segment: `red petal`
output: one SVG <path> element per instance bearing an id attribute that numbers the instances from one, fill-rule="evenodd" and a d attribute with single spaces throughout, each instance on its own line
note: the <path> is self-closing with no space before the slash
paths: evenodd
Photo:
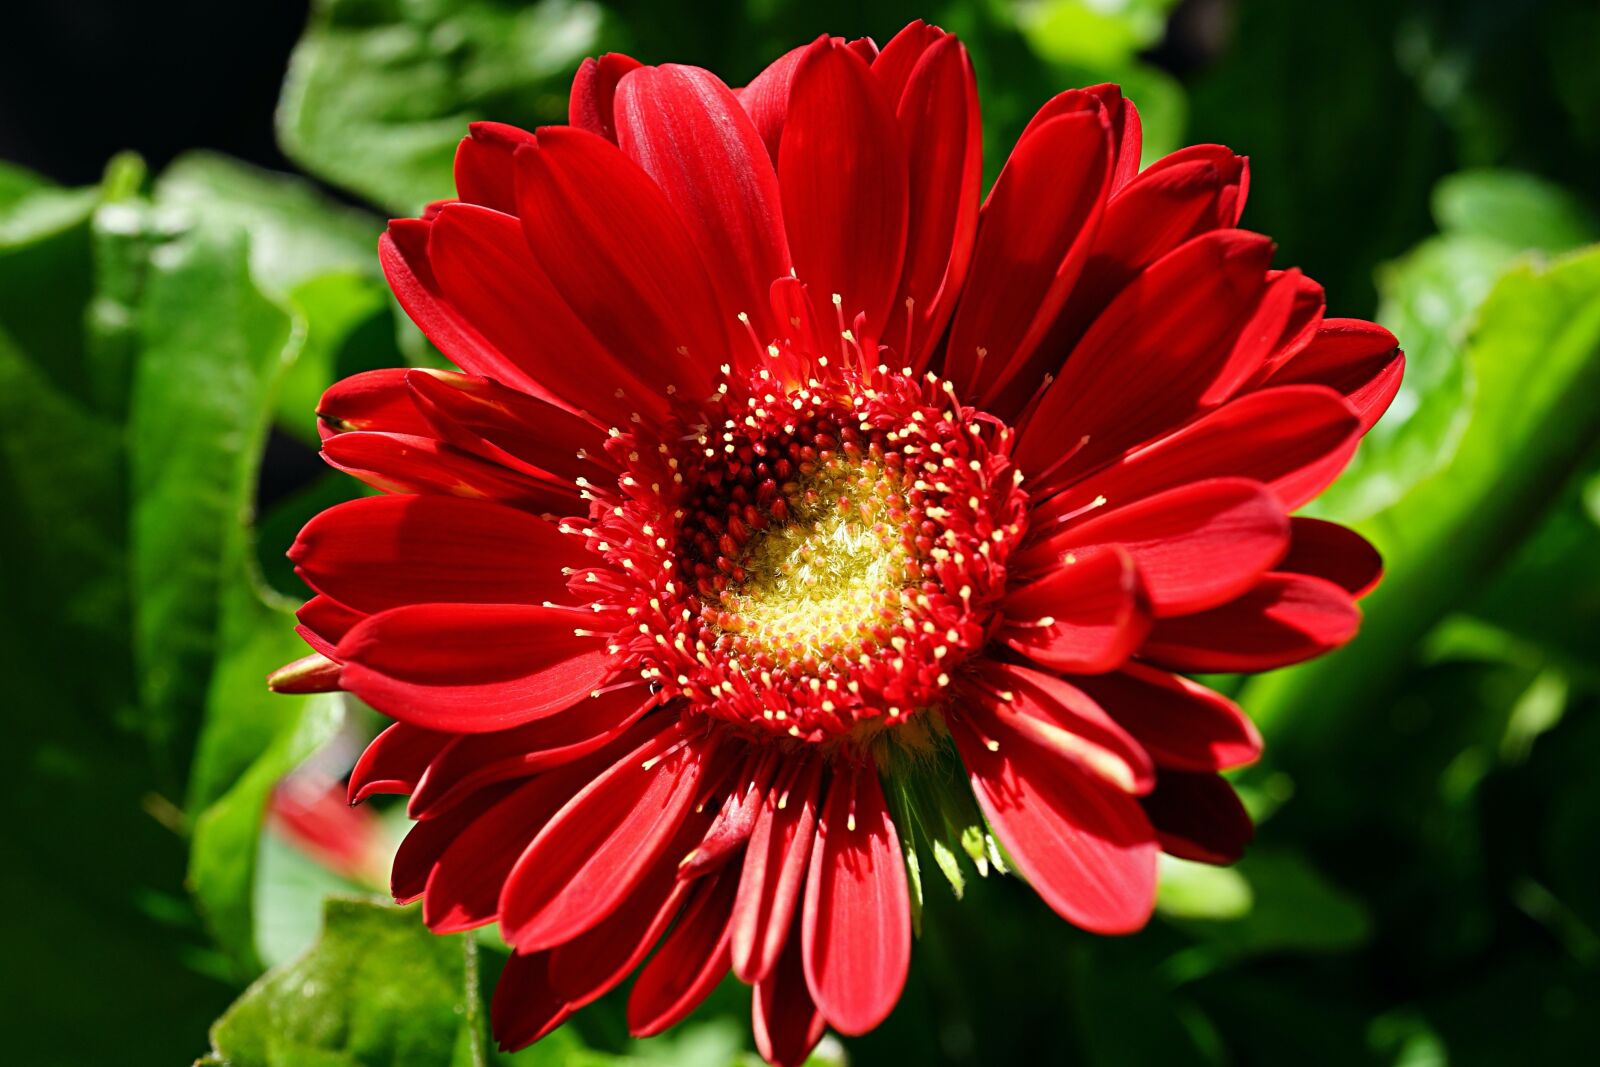
<path id="1" fill-rule="evenodd" d="M 322 453 L 328 464 L 388 493 L 423 493 L 496 500 L 542 514 L 572 514 L 582 510 L 576 488 L 539 480 L 429 437 L 365 431 L 342 433 L 324 440 Z"/>
<path id="2" fill-rule="evenodd" d="M 768 66 L 744 88 L 735 92 L 739 102 L 749 115 L 772 160 L 778 160 L 781 137 L 787 119 L 789 97 L 795 70 L 803 56 L 810 51 L 833 48 L 832 40 L 824 34 L 811 44 L 794 48 Z"/>
<path id="3" fill-rule="evenodd" d="M 1313 386 L 1291 386 L 1243 395 L 1177 432 L 1147 446 L 1035 506 L 1031 521 L 1038 530 L 1081 511 L 1107 505 L 1121 506 L 1165 490 L 1212 477 L 1243 477 L 1266 483 L 1289 511 L 1317 495 L 1344 467 L 1359 438 L 1360 426 L 1353 410 L 1329 388 Z"/>
<path id="4" fill-rule="evenodd" d="M 1010 589 L 1004 604 L 1004 620 L 995 636 L 1030 659 L 1058 670 L 1081 673 L 1096 673 L 1116 668 L 1136 649 L 1150 627 L 1149 610 L 1133 559 L 1118 546 L 1098 546 L 1067 555 L 1060 567 L 1041 579 Z"/>
<path id="5" fill-rule="evenodd" d="M 944 333 L 970 264 L 976 235 L 982 163 L 982 132 L 975 79 L 968 54 L 957 39 L 928 28 L 938 39 L 908 72 L 903 94 L 891 87 L 889 99 L 898 100 L 897 116 L 909 162 L 909 218 L 915 222 L 908 230 L 905 265 L 898 291 L 890 309 L 891 325 L 904 321 L 910 337 L 903 340 L 897 325 L 892 325 L 883 340 L 898 347 L 906 364 L 920 370 Z M 888 45 L 872 71 L 883 80 L 885 58 L 911 27 Z"/>
<path id="6" fill-rule="evenodd" d="M 951 717 L 952 733 L 986 818 L 1023 875 L 1050 907 L 1069 921 L 1094 932 L 1106 934 L 1130 933 L 1144 926 L 1153 910 L 1157 850 L 1152 830 L 1138 800 L 1062 763 L 1050 760 L 1022 734 L 1001 726 L 996 736 L 980 737 L 962 718 Z"/>
<path id="7" fill-rule="evenodd" d="M 572 609 L 500 604 L 427 604 L 396 608 L 367 618 L 340 641 L 336 654 L 344 664 L 343 687 L 391 717 L 426 728 L 471 733 L 503 729 L 569 708 L 606 682 L 616 667 L 602 640 L 583 628 L 594 620 L 591 613 Z"/>
<path id="8" fill-rule="evenodd" d="M 1220 145 L 1202 145 L 1185 148 L 1154 163 L 1113 196 L 1107 206 L 1081 282 L 1073 291 L 1052 338 L 1063 347 L 1076 341 L 1090 322 L 1135 275 L 1194 237 L 1209 231 L 1233 227 L 1239 219 L 1247 177 L 1247 161 Z"/>
<path id="9" fill-rule="evenodd" d="M 874 766 L 862 769 L 836 768 L 818 830 L 808 878 L 802 928 L 806 983 L 822 1015 L 841 1033 L 857 1036 L 874 1028 L 889 1014 L 899 997 L 909 969 L 911 942 L 909 901 L 904 862 L 895 826 L 888 812 Z"/>
<path id="10" fill-rule="evenodd" d="M 1389 331 L 1373 323 L 1352 319 L 1329 319 L 1324 321 L 1309 345 L 1287 361 L 1266 380 L 1268 386 L 1302 383 L 1327 385 L 1343 395 L 1360 415 L 1363 432 L 1371 427 L 1386 410 L 1399 389 L 1404 369 L 1404 358 L 1395 338 Z"/>
<path id="11" fill-rule="evenodd" d="M 628 349 L 607 348 L 589 321 L 570 308 L 550 273 L 560 261 L 538 263 L 529 248 L 517 218 L 471 205 L 451 205 L 440 211 L 427 247 L 441 297 L 520 370 L 519 379 L 533 384 L 525 390 L 620 426 L 634 410 L 660 417 L 666 409 L 659 378 L 648 359 L 628 363 L 614 354 Z M 519 382 L 486 370 L 484 375 L 516 386 Z"/>
<path id="12" fill-rule="evenodd" d="M 307 642 L 321 654 L 331 658 L 336 652 L 336 642 L 367 617 L 364 613 L 357 612 L 324 595 L 318 595 L 310 599 L 297 610 L 296 615 L 300 623 L 295 629 Z"/>
<path id="13" fill-rule="evenodd" d="M 822 323 L 849 322 L 864 314 L 872 337 L 882 337 L 901 272 L 907 240 L 908 182 L 907 162 L 893 112 L 864 60 L 846 47 L 829 47 L 807 52 L 796 69 L 777 163 L 784 218 L 796 273 L 809 288 Z"/>
<path id="14" fill-rule="evenodd" d="M 826 1028 L 826 1022 L 815 1004 L 807 987 L 803 962 L 802 939 L 798 934 L 787 939 L 781 955 L 768 975 L 756 983 L 752 1001 L 752 1025 L 757 1051 L 772 1067 L 801 1067 L 820 1040 Z"/>
<path id="15" fill-rule="evenodd" d="M 568 305 L 609 351 L 625 355 L 640 378 L 665 391 L 673 388 L 692 402 L 711 394 L 713 373 L 737 340 L 732 311 L 724 313 L 694 241 L 654 181 L 614 145 L 599 137 L 566 126 L 542 129 L 536 149 L 519 149 L 518 208 L 528 245 Z M 627 294 L 627 314 L 617 314 L 618 294 Z"/>
<path id="16" fill-rule="evenodd" d="M 739 878 L 732 872 L 727 871 L 699 880 L 675 927 L 641 971 L 632 988 L 627 1007 L 628 1029 L 635 1037 L 644 1037 L 659 1033 L 682 1020 L 702 1002 L 729 969 L 729 916 Z"/>
<path id="17" fill-rule="evenodd" d="M 963 396 L 976 398 L 986 407 L 1016 378 L 1028 395 L 1038 386 L 1031 358 L 1078 276 L 1093 241 L 1110 180 L 1112 147 L 1109 122 L 1094 98 L 1081 95 L 1081 110 L 1067 112 L 1039 125 L 1020 139 L 983 206 L 967 287 L 956 311 L 946 352 L 944 374 Z"/>
<path id="18" fill-rule="evenodd" d="M 1295 517 L 1291 524 L 1291 539 L 1289 552 L 1277 569 L 1284 572 L 1306 574 L 1325 579 L 1344 589 L 1358 600 L 1376 588 L 1383 574 L 1383 559 L 1374 546 L 1358 533 L 1338 524 L 1305 517 Z"/>
<path id="19" fill-rule="evenodd" d="M 508 214 L 516 213 L 513 156 L 517 147 L 535 142 L 533 134 L 516 127 L 494 122 L 474 122 L 469 125 L 470 134 L 458 146 L 454 164 L 455 183 L 460 202 L 479 205 Z"/>
<path id="20" fill-rule="evenodd" d="M 1303 575 L 1274 573 L 1266 576 L 1252 592 L 1218 609 L 1158 622 L 1140 652 L 1141 657 L 1179 671 L 1232 672 L 1268 670 L 1316 657 L 1352 639 L 1360 623 L 1360 613 L 1347 592 L 1327 580 Z"/>
<path id="21" fill-rule="evenodd" d="M 951 36 L 919 19 L 911 22 L 896 34 L 871 61 L 872 72 L 884 87 L 890 101 L 899 101 L 915 69 L 933 45 Z"/>
<path id="22" fill-rule="evenodd" d="M 1060 485 L 1068 472 L 1090 470 L 1141 443 L 1183 425 L 1201 412 L 1214 391 L 1237 385 L 1257 369 L 1287 316 L 1288 302 L 1265 337 L 1246 330 L 1266 294 L 1266 272 L 1272 249 L 1268 238 L 1233 230 L 1208 234 L 1186 244 L 1138 276 L 1097 319 L 1071 353 L 1018 438 L 1015 461 L 1041 487 Z"/>
<path id="23" fill-rule="evenodd" d="M 405 382 L 408 368 L 386 368 L 355 374 L 336 382 L 325 391 L 318 404 L 319 429 L 324 437 L 337 433 L 356 430 L 375 430 L 430 436 L 435 432 L 421 412 L 417 410 Z"/>
<path id="24" fill-rule="evenodd" d="M 460 932 L 496 919 L 502 886 L 518 859 L 541 828 L 588 781 L 589 768 L 569 766 L 559 772 L 540 776 L 523 784 L 476 817 L 456 835 L 434 864 L 423 895 L 423 921 L 432 931 L 442 934 Z"/>
<path id="25" fill-rule="evenodd" d="M 572 1013 L 563 998 L 551 987 L 548 978 L 549 953 L 538 953 L 529 955 L 513 955 L 502 970 L 495 988 L 491 1008 L 491 1027 L 501 1051 L 514 1051 L 536 1042 L 559 1026 Z"/>
<path id="26" fill-rule="evenodd" d="M 697 67 L 671 66 L 638 69 L 623 79 L 616 98 L 619 146 L 655 180 L 696 238 L 698 246 L 719 268 L 714 275 L 725 311 L 750 315 L 763 342 L 779 333 L 770 321 L 768 294 L 772 280 L 789 275 L 791 268 L 777 177 L 760 137 L 733 95 L 714 75 Z"/>
<path id="27" fill-rule="evenodd" d="M 1129 794 L 1147 793 L 1154 785 L 1154 765 L 1138 743 L 1085 692 L 1052 675 L 1010 664 L 988 661 L 979 665 L 976 672 L 982 683 L 967 682 L 962 689 L 970 701 L 960 712 L 984 734 L 995 734 L 994 722 L 1004 723 L 1003 729 L 1024 734 L 1034 746 Z"/>
<path id="28" fill-rule="evenodd" d="M 675 724 L 599 776 L 549 823 L 523 855 L 504 886 L 500 909 L 502 934 L 522 951 L 553 947 L 595 927 L 620 907 L 670 845 L 695 802 L 709 753 L 685 741 Z"/>
<path id="29" fill-rule="evenodd" d="M 1204 863 L 1226 865 L 1236 861 L 1254 836 L 1254 828 L 1248 813 L 1227 781 L 1214 774 L 1162 771 L 1156 791 L 1141 801 L 1156 830 L 1162 851 L 1178 857 Z"/>
<path id="30" fill-rule="evenodd" d="M 457 366 L 469 372 L 491 377 L 508 385 L 536 393 L 542 388 L 512 359 L 498 349 L 442 297 L 427 254 L 432 220 L 394 220 L 379 242 L 379 258 L 390 287 L 407 314 L 442 353 Z"/>
<path id="31" fill-rule="evenodd" d="M 439 858 L 457 837 L 481 815 L 511 792 L 510 786 L 496 786 L 482 791 L 454 809 L 438 817 L 418 821 L 409 830 L 396 851 L 391 870 L 391 891 L 397 903 L 406 904 L 421 896 Z"/>
<path id="32" fill-rule="evenodd" d="M 615 471 L 604 452 L 604 433 L 587 419 L 546 401 L 506 387 L 486 378 L 429 370 L 408 370 L 406 380 L 412 399 L 439 437 L 540 479 L 572 483 L 578 479 Z"/>
<path id="33" fill-rule="evenodd" d="M 376 794 L 408 794 L 413 791 L 431 762 L 452 739 L 450 734 L 427 730 L 404 723 L 394 723 L 381 732 L 365 749 L 351 772 L 348 789 L 349 803 L 354 804 Z"/>
<path id="34" fill-rule="evenodd" d="M 523 511 L 487 501 L 451 497 L 392 495 L 360 498 L 339 504 L 319 513 L 303 529 L 287 554 L 309 586 L 360 612 L 373 613 L 411 603 L 541 603 L 571 600 L 563 570 L 596 562 L 578 539 L 559 533 L 554 526 Z"/>
<path id="35" fill-rule="evenodd" d="M 1217 692 L 1182 677 L 1131 662 L 1116 672 L 1074 679 L 1077 684 L 1138 741 L 1161 768 L 1210 772 L 1252 763 L 1260 754 L 1262 742 L 1258 731 L 1237 705 Z"/>
<path id="36" fill-rule="evenodd" d="M 621 53 L 607 53 L 597 58 L 586 58 L 575 75 L 569 102 L 569 124 L 614 142 L 618 140 L 614 109 L 614 102 L 619 83 L 626 74 L 640 66 L 637 60 Z"/>
<path id="37" fill-rule="evenodd" d="M 1087 519 L 1064 525 L 1026 549 L 1013 566 L 1013 572 L 1033 571 L 1058 564 L 1061 554 L 1098 544 L 1116 544 L 1131 554 L 1157 617 L 1184 614 L 1220 605 L 1242 594 L 1285 556 L 1289 542 L 1289 521 L 1276 497 L 1259 482 L 1236 478 L 1206 480 L 1178 487 L 1110 511 L 1096 509 Z"/>
<path id="38" fill-rule="evenodd" d="M 731 943 L 733 967 L 741 980 L 753 983 L 766 977 L 775 965 L 786 939 L 808 865 L 815 834 L 817 793 L 821 772 L 821 760 L 804 756 L 768 794 L 759 812 L 746 848 L 738 897 L 733 911 Z"/>
<path id="39" fill-rule="evenodd" d="M 503 731 L 455 736 L 430 764 L 412 792 L 409 810 L 413 817 L 443 810 L 474 791 L 496 782 L 525 777 L 572 762 L 618 739 L 656 704 L 653 697 L 634 686 L 624 686 L 588 698 L 559 713 Z"/>
<path id="40" fill-rule="evenodd" d="M 584 1006 L 613 989 L 645 958 L 680 911 L 692 885 L 678 879 L 674 854 L 690 848 L 695 837 L 704 831 L 704 819 L 687 819 L 676 840 L 629 896 L 628 903 L 593 928 L 551 951 L 550 981 L 574 1008 Z"/>

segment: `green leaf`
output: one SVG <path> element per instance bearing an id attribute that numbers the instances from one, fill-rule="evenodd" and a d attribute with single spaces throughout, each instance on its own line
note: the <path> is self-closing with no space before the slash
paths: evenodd
<path id="1" fill-rule="evenodd" d="M 1282 753 L 1326 752 L 1346 739 L 1363 736 L 1423 635 L 1448 612 L 1463 604 L 1538 522 L 1553 494 L 1566 483 L 1600 437 L 1600 248 L 1592 248 L 1547 265 L 1525 264 L 1503 277 L 1481 309 L 1464 357 L 1476 384 L 1461 444 L 1447 465 L 1417 485 L 1398 503 L 1359 525 L 1390 562 L 1386 581 L 1364 603 L 1366 620 L 1361 634 L 1344 650 L 1302 667 L 1257 679 L 1245 690 L 1244 699 Z"/>
<path id="2" fill-rule="evenodd" d="M 250 277 L 246 235 L 235 228 L 200 225 L 152 251 L 140 317 L 140 358 L 134 372 L 128 431 L 131 478 L 131 554 L 135 609 L 135 642 L 147 732 L 166 772 L 180 781 L 188 767 L 203 715 L 226 591 L 239 574 L 249 535 L 258 462 L 265 435 L 273 384 L 296 343 L 288 313 L 265 297 Z"/>
<path id="3" fill-rule="evenodd" d="M 1515 249 L 1533 249 L 1553 254 L 1569 251 L 1595 239 L 1597 231 L 1596 218 L 1582 201 L 1557 185 L 1530 174 L 1506 170 L 1477 169 L 1459 172 L 1442 179 L 1433 192 L 1433 214 L 1444 232 L 1484 237 Z"/>
<path id="4" fill-rule="evenodd" d="M 569 79 L 583 57 L 602 49 L 603 8 L 584 0 L 542 0 L 529 8 L 486 0 L 318 0 L 306 32 L 292 57 L 278 112 L 278 133 L 285 152 L 309 172 L 399 214 L 415 214 L 427 201 L 452 196 L 451 166 L 455 149 L 471 121 L 488 118 L 529 128 L 565 120 Z"/>
<path id="5" fill-rule="evenodd" d="M 26 194 L 42 188 L 48 187 L 50 183 L 44 178 L 21 166 L 0 160 L 0 212 L 6 209 Z"/>
<path id="6" fill-rule="evenodd" d="M 1252 904 L 1238 913 L 1236 921 L 1187 922 L 1184 928 L 1196 934 L 1212 953 L 1233 956 L 1271 952 L 1330 952 L 1347 950 L 1364 942 L 1370 933 L 1370 923 L 1360 902 L 1325 879 L 1304 859 L 1293 853 L 1276 853 L 1258 849 L 1247 854 L 1232 870 L 1247 883 Z"/>
<path id="7" fill-rule="evenodd" d="M 1159 857 L 1158 872 L 1159 876 L 1156 907 L 1165 918 L 1179 920 L 1229 921 L 1241 918 L 1249 912 L 1254 902 L 1254 896 L 1248 880 L 1236 868 L 1215 866 L 1187 861 L 1163 854 Z"/>
<path id="8" fill-rule="evenodd" d="M 384 226 L 372 213 L 339 204 L 301 178 L 265 170 L 211 152 L 193 152 L 177 158 L 155 183 L 154 194 L 157 204 L 185 213 L 204 225 L 244 229 L 250 236 L 249 260 L 252 279 L 266 294 L 284 301 L 298 285 L 327 273 L 359 271 L 378 279 L 377 243 Z"/>
<path id="9" fill-rule="evenodd" d="M 415 909 L 399 909 L 363 900 L 334 898 L 326 903 L 320 940 L 298 961 L 269 972 L 242 995 L 211 1029 L 212 1055 L 203 1062 L 229 1067 L 479 1067 L 486 1062 L 475 943 L 469 936 L 438 937 L 425 930 Z"/>
<path id="10" fill-rule="evenodd" d="M 0 666 L 9 708 L 7 773 L 0 777 L 0 804 L 13 813 L 0 866 L 0 893 L 13 904 L 0 918 L 9 971 L 18 977 L 0 1003 L 7 1061 L 44 1065 L 75 1063 L 168 1064 L 193 1054 L 195 1036 L 229 995 L 180 883 L 184 854 L 181 811 L 158 789 L 136 726 L 126 559 L 126 482 L 121 420 L 93 369 L 103 323 L 92 310 L 110 288 L 90 299 L 96 276 L 111 273 L 104 248 L 125 205 L 103 202 L 95 189 L 63 191 L 38 185 L 0 208 L 0 493 L 6 515 L 0 530 Z M 82 1027 L 82 1004 L 97 1003 L 99 1026 Z M 93 945 L 91 959 L 76 948 Z"/>

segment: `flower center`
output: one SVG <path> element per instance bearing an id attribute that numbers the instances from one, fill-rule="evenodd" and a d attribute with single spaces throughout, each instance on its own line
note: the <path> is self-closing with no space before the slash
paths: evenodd
<path id="1" fill-rule="evenodd" d="M 670 699 L 682 699 L 687 710 L 749 729 L 816 743 L 850 737 L 860 742 L 943 702 L 955 666 L 985 643 L 992 608 L 1004 591 L 1006 556 L 1021 534 L 1027 504 L 1009 460 L 1010 431 L 993 420 L 955 404 L 941 382 L 879 370 L 847 372 L 781 391 L 766 377 L 724 391 L 695 429 L 659 442 L 621 434 L 611 447 L 626 466 L 617 499 L 597 495 L 589 538 L 613 567 L 580 579 L 610 587 L 627 617 L 611 647 Z"/>
<path id="2" fill-rule="evenodd" d="M 896 625 L 913 605 L 913 590 L 922 575 L 912 534 L 921 512 L 908 502 L 902 479 L 884 466 L 880 457 L 838 458 L 784 489 L 788 522 L 767 528 L 751 538 L 737 560 L 739 576 L 716 600 L 715 627 L 731 637 L 730 648 L 744 654 L 762 650 L 788 666 L 820 661 L 875 645 L 879 636 Z"/>

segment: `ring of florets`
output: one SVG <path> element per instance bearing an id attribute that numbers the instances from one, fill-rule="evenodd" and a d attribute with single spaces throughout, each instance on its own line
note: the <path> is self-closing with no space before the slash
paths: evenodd
<path id="1" fill-rule="evenodd" d="M 662 702 L 680 701 L 685 712 L 733 724 L 753 734 L 824 743 L 848 737 L 860 742 L 942 706 L 957 666 L 985 644 L 995 605 L 1004 591 L 1006 558 L 1025 530 L 1026 498 L 1010 459 L 1011 431 L 997 420 L 956 403 L 951 388 L 934 377 L 878 368 L 783 386 L 763 372 L 738 389 L 725 385 L 695 424 L 655 438 L 640 429 L 614 433 L 608 448 L 623 470 L 614 494 L 590 486 L 591 520 L 580 532 L 605 565 L 578 574 L 601 616 L 617 625 L 609 649 L 658 689 Z"/>

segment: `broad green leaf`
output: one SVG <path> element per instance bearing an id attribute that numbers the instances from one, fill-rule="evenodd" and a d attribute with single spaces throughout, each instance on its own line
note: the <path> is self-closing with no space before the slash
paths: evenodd
<path id="1" fill-rule="evenodd" d="M 1532 249 L 1554 254 L 1569 251 L 1596 238 L 1597 222 L 1593 213 L 1578 198 L 1561 187 L 1536 176 L 1516 171 L 1480 169 L 1459 172 L 1441 180 L 1433 192 L 1433 213 L 1443 232 L 1485 237 L 1512 248 Z"/>
<path id="2" fill-rule="evenodd" d="M 1254 897 L 1249 881 L 1235 868 L 1214 866 L 1187 861 L 1163 854 L 1159 858 L 1158 872 L 1159 876 L 1156 906 L 1162 916 L 1177 920 L 1227 921 L 1238 919 L 1247 914 L 1253 905 Z"/>
<path id="3" fill-rule="evenodd" d="M 0 212 L 27 193 L 46 187 L 50 184 L 46 179 L 23 167 L 0 160 Z"/>
<path id="4" fill-rule="evenodd" d="M 1231 869 L 1248 884 L 1252 905 L 1241 911 L 1235 921 L 1188 922 L 1184 927 L 1197 935 L 1210 951 L 1227 957 L 1272 952 L 1323 952 L 1349 950 L 1369 937 L 1370 922 L 1359 901 L 1329 882 L 1299 855 L 1256 849 Z"/>
<path id="5" fill-rule="evenodd" d="M 153 251 L 139 319 L 140 353 L 134 372 L 128 431 L 131 484 L 131 556 L 135 609 L 135 648 L 148 733 L 165 770 L 176 777 L 187 770 L 203 716 L 226 592 L 239 576 L 252 517 L 256 472 L 268 422 L 273 384 L 296 342 L 289 315 L 263 295 L 250 276 L 246 235 L 234 227 L 197 225 Z"/>
<path id="6" fill-rule="evenodd" d="M 184 851 L 182 814 L 156 780 L 136 732 L 126 560 L 125 462 L 120 420 L 108 409 L 92 369 L 97 328 L 88 299 L 101 264 L 101 222 L 122 209 L 94 189 L 66 191 L 37 186 L 0 208 L 0 491 L 5 518 L 0 531 L 0 669 L 9 709 L 7 774 L 0 776 L 0 801 L 11 813 L 0 868 L 0 891 L 11 904 L 0 918 L 9 974 L 15 976 L 0 1004 L 7 1061 L 51 1067 L 74 1063 L 169 1064 L 193 1054 L 193 1037 L 229 995 L 180 883 Z M 97 1026 L 82 1027 L 84 1003 L 97 1004 Z"/>
<path id="7" fill-rule="evenodd" d="M 202 1062 L 229 1067 L 479 1067 L 485 1063 L 485 1038 L 477 976 L 477 950 L 470 936 L 437 937 L 422 926 L 418 912 L 356 899 L 333 898 L 325 905 L 323 931 L 316 944 L 298 960 L 268 973 L 245 992 L 211 1029 L 213 1053 Z"/>
<path id="8" fill-rule="evenodd" d="M 292 58 L 278 113 L 278 135 L 286 153 L 309 172 L 398 214 L 415 214 L 427 201 L 452 196 L 451 166 L 455 149 L 471 121 L 488 118 L 529 128 L 565 120 L 569 79 L 583 57 L 603 49 L 603 8 L 585 0 L 542 0 L 531 7 L 489 0 L 319 0 Z"/>
<path id="9" fill-rule="evenodd" d="M 1400 391 L 1386 415 L 1370 430 L 1345 473 L 1307 511 L 1348 522 L 1367 517 L 1398 500 L 1410 487 L 1445 464 L 1458 446 L 1468 415 L 1468 399 L 1474 386 L 1461 350 L 1473 314 L 1516 252 L 1485 237 L 1458 235 L 1432 238 L 1377 272 L 1381 301 L 1376 318 L 1399 337 L 1406 354 L 1406 368 Z"/>
<path id="10" fill-rule="evenodd" d="M 1475 383 L 1462 353 L 1466 333 L 1474 321 L 1474 313 L 1504 270 L 1522 253 L 1566 253 L 1600 235 L 1580 203 L 1562 188 L 1515 171 L 1475 170 L 1444 177 L 1433 191 L 1434 212 L 1442 232 L 1376 272 L 1381 305 L 1375 317 L 1397 335 L 1406 353 L 1406 372 L 1394 404 L 1367 436 L 1346 472 L 1308 511 L 1348 522 L 1365 518 L 1398 500 L 1410 487 L 1448 462 L 1460 440 Z"/>
<path id="11" fill-rule="evenodd" d="M 302 178 L 268 171 L 210 152 L 194 152 L 178 158 L 156 181 L 153 195 L 159 205 L 189 214 L 206 225 L 234 226 L 248 231 L 250 239 L 249 260 L 252 279 L 266 294 L 284 301 L 299 284 L 328 273 L 360 271 L 375 278 L 380 277 L 376 248 L 383 226 L 377 215 L 337 203 Z"/>
<path id="12" fill-rule="evenodd" d="M 1359 736 L 1386 706 L 1383 697 L 1409 662 L 1414 646 L 1437 621 L 1464 603 L 1507 559 L 1512 549 L 1538 522 L 1553 494 L 1569 479 L 1600 437 L 1600 248 L 1592 248 L 1544 266 L 1525 264 L 1503 276 L 1480 310 L 1464 356 L 1476 385 L 1461 443 L 1447 465 L 1417 485 L 1396 504 L 1358 526 L 1390 561 L 1386 581 L 1364 603 L 1366 619 L 1362 632 L 1348 648 L 1302 667 L 1257 679 L 1246 689 L 1244 700 L 1280 749 L 1296 754 L 1323 750 L 1337 738 Z"/>

